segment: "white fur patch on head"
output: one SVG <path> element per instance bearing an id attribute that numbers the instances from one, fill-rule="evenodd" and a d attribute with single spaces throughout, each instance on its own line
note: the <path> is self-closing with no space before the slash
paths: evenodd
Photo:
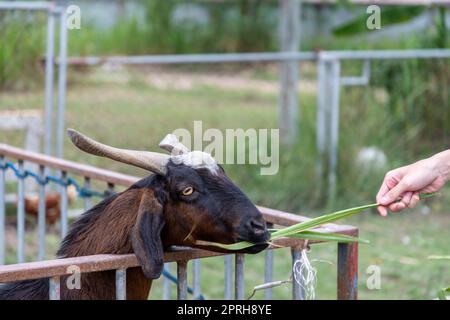
<path id="1" fill-rule="evenodd" d="M 171 157 L 172 162 L 176 164 L 183 164 L 191 167 L 195 169 L 204 168 L 208 169 L 212 173 L 216 174 L 219 168 L 217 163 L 213 157 L 209 154 L 201 151 L 194 151 L 190 152 Z"/>

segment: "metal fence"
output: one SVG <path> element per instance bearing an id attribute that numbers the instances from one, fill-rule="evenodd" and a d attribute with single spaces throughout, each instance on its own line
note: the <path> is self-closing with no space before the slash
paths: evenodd
<path id="1" fill-rule="evenodd" d="M 66 7 L 58 6 L 53 2 L 37 1 L 33 2 L 29 1 L 2 1 L 0 4 L 0 11 L 42 12 L 46 13 L 47 17 L 46 42 L 45 67 L 45 117 L 44 152 L 49 155 L 54 153 L 53 146 L 56 145 L 56 155 L 61 157 L 63 150 L 64 136 L 66 87 L 67 83 L 67 64 L 66 64 L 68 40 L 68 34 L 66 24 Z M 55 70 L 55 56 L 59 62 L 58 66 L 56 91 L 57 97 L 57 113 L 54 117 Z M 58 56 L 55 52 L 55 44 L 57 37 L 57 32 L 59 32 L 59 41 Z M 54 129 L 54 118 L 56 119 L 56 136 Z M 59 19 L 59 31 L 55 30 Z M 57 141 L 52 141 L 55 135 Z"/>
<path id="2" fill-rule="evenodd" d="M 50 299 L 59 299 L 60 277 L 68 274 L 67 266 L 78 265 L 82 273 L 109 270 L 116 270 L 117 299 L 126 299 L 126 268 L 139 266 L 135 255 L 98 255 L 25 263 L 25 200 L 24 185 L 31 179 L 37 179 L 41 182 L 39 190 L 38 235 L 39 250 L 38 259 L 43 259 L 45 251 L 45 237 L 46 207 L 45 196 L 48 191 L 47 184 L 51 182 L 58 184 L 61 208 L 61 238 L 66 234 L 68 227 L 68 203 L 67 186 L 75 185 L 83 199 L 85 209 L 92 207 L 92 197 L 101 196 L 105 193 L 91 190 L 93 184 L 103 184 L 106 192 L 110 192 L 119 187 L 127 187 L 136 182 L 139 178 L 28 151 L 0 144 L 0 264 L 5 263 L 5 194 L 7 190 L 4 177 L 6 170 L 18 170 L 17 193 L 17 259 L 19 263 L 0 267 L 0 283 L 27 279 L 50 278 Z M 222 253 L 186 248 L 175 247 L 165 254 L 165 263 L 175 262 L 177 266 L 177 298 L 186 300 L 188 291 L 195 297 L 199 297 L 201 290 L 199 259 L 223 255 Z M 357 299 L 357 243 L 343 243 L 338 245 L 338 267 L 337 295 L 339 299 Z M 224 299 L 233 299 L 233 286 L 235 299 L 244 299 L 244 271 L 245 254 L 234 254 L 234 286 L 233 282 L 233 255 L 224 255 Z M 305 247 L 305 240 L 282 238 L 274 242 L 265 252 L 265 269 L 264 274 L 266 283 L 272 281 L 274 262 L 272 250 L 280 248 L 291 248 L 293 264 L 297 260 L 301 250 Z M 287 226 L 307 220 L 308 218 L 263 207 L 258 207 L 269 225 Z M 328 224 L 318 231 L 338 233 L 356 236 L 359 230 L 351 226 Z M 189 289 L 187 281 L 187 263 L 192 260 L 194 264 L 193 287 Z M 293 280 L 292 298 L 299 299 L 304 297 L 301 286 Z M 22 166 L 27 162 L 37 164 L 40 169 L 38 174 L 24 171 Z M 166 281 L 164 298 L 170 298 L 170 284 Z M 270 287 L 265 294 L 266 299 L 272 298 Z M 56 177 L 49 175 L 50 170 L 60 173 Z M 315 244 L 314 240 L 307 244 Z"/>

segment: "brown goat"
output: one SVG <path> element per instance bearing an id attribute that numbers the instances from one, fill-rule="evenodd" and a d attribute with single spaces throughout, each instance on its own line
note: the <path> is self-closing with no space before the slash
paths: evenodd
<path id="1" fill-rule="evenodd" d="M 222 168 L 209 155 L 198 151 L 190 152 L 172 136 L 164 140 L 161 147 L 172 152 L 171 156 L 146 152 L 117 149 L 103 145 L 74 131 L 69 131 L 72 141 L 81 149 L 90 153 L 103 156 L 147 169 L 155 173 L 141 180 L 125 191 L 107 198 L 85 213 L 73 224 L 69 233 L 64 239 L 58 253 L 59 258 L 83 256 L 97 254 L 120 254 L 135 253 L 142 267 L 127 269 L 127 299 L 147 299 L 151 285 L 151 280 L 159 278 L 162 272 L 164 250 L 173 245 L 181 245 L 218 250 L 196 245 L 196 240 L 202 240 L 226 243 L 232 243 L 243 240 L 255 243 L 253 247 L 242 251 L 255 254 L 266 247 L 269 234 L 261 214 L 254 205 L 226 175 Z M 81 276 L 81 289 L 67 289 L 64 277 L 61 283 L 61 299 L 115 299 L 115 271 L 86 273 Z M 8 284 L 0 289 L 0 299 L 48 299 L 48 279 L 37 279 Z"/>

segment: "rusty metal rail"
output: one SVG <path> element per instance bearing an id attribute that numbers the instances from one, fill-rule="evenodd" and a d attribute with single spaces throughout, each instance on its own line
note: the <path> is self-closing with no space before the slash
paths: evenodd
<path id="1" fill-rule="evenodd" d="M 51 299 L 59 299 L 60 283 L 60 277 L 72 273 L 67 267 L 75 265 L 80 268 L 80 273 L 116 270 L 116 299 L 126 299 L 126 269 L 139 265 L 134 254 L 127 255 L 99 255 L 59 259 L 0 266 L 0 283 L 39 278 L 49 278 L 50 290 L 49 295 Z M 27 151 L 0 143 L 0 166 L 8 159 L 12 159 L 18 162 L 22 169 L 26 161 L 39 165 L 41 174 L 45 176 L 45 169 L 57 170 L 63 178 L 75 175 L 83 178 L 86 185 L 90 185 L 93 180 L 104 182 L 107 189 L 112 190 L 117 185 L 127 187 L 135 183 L 139 178 L 65 160 Z M 171 251 L 165 253 L 165 263 L 176 262 L 178 279 L 177 288 L 177 298 L 182 299 L 187 299 L 187 262 L 194 259 L 194 292 L 200 292 L 200 265 L 198 259 L 225 255 L 225 269 L 224 298 L 229 299 L 233 298 L 232 290 L 233 286 L 232 269 L 232 255 L 191 248 L 176 247 Z M 357 243 L 339 243 L 338 248 L 338 265 L 337 294 L 338 299 L 357 299 L 357 289 L 358 247 Z M 294 263 L 299 253 L 305 246 L 305 241 L 299 239 L 283 238 L 274 241 L 273 245 L 266 250 L 265 265 L 265 281 L 272 281 L 273 261 L 272 249 L 283 248 L 291 248 Z M 287 226 L 308 220 L 309 218 L 260 206 L 258 207 L 269 225 Z M 0 265 L 3 264 L 5 245 L 4 233 L 5 223 L 5 177 L 4 172 L 0 170 Z M 18 224 L 19 231 L 18 236 L 18 254 L 19 262 L 23 262 L 24 254 L 24 207 L 20 203 L 24 201 L 23 182 L 19 181 Z M 235 254 L 235 261 L 234 298 L 239 299 L 244 298 L 244 263 L 245 259 L 243 254 Z M 327 224 L 317 230 L 323 232 L 330 232 L 356 236 L 358 232 L 357 227 L 334 224 Z M 43 243 L 45 235 L 45 201 L 41 201 L 39 208 L 39 243 Z M 63 186 L 60 190 L 61 200 L 61 210 L 67 210 L 67 190 Z M 299 299 L 304 298 L 299 285 L 293 285 L 293 299 Z M 92 205 L 91 201 L 87 198 L 84 205 L 86 210 Z M 264 296 L 268 299 L 272 298 L 270 288 Z M 45 195 L 45 186 L 41 186 L 40 195 Z M 67 213 L 62 212 L 60 216 L 67 220 Z M 164 298 L 169 298 L 170 292 L 166 290 Z M 310 241 L 309 244 L 313 244 L 317 241 Z"/>

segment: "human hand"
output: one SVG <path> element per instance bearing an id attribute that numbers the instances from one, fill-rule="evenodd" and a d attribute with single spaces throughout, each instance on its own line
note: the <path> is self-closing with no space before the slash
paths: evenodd
<path id="1" fill-rule="evenodd" d="M 410 165 L 395 169 L 387 173 L 376 197 L 377 203 L 379 203 L 378 211 L 383 216 L 387 216 L 388 209 L 394 212 L 401 211 L 407 207 L 412 208 L 419 202 L 419 193 L 432 193 L 441 189 L 450 178 L 450 149 L 427 159 L 422 160 Z"/>

